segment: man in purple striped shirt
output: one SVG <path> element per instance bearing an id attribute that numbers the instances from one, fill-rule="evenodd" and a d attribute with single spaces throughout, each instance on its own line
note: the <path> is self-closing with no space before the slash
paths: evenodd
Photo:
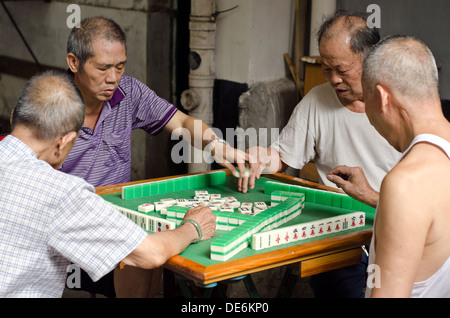
<path id="1" fill-rule="evenodd" d="M 101 186 L 129 182 L 131 171 L 131 133 L 133 129 L 142 129 L 153 135 L 158 134 L 163 129 L 170 132 L 180 128 L 188 129 L 193 140 L 201 140 L 202 149 L 208 146 L 216 161 L 234 173 L 236 168 L 230 163 L 236 163 L 242 172 L 245 168 L 244 162 L 249 158 L 244 152 L 228 146 L 216 137 L 212 129 L 200 121 L 202 130 L 193 129 L 199 121 L 183 113 L 165 100 L 159 97 L 148 87 L 134 78 L 124 74 L 127 61 L 126 50 L 126 37 L 124 32 L 114 21 L 100 17 L 83 19 L 79 28 L 74 28 L 69 37 L 67 51 L 68 72 L 72 75 L 75 83 L 82 95 L 86 105 L 85 121 L 74 147 L 60 171 L 81 177 L 96 187 Z M 136 292 L 132 294 L 119 292 L 122 296 L 139 296 L 146 293 L 152 274 L 139 272 L 139 283 L 124 287 L 125 291 L 131 288 Z M 125 286 L 127 282 L 134 281 L 130 277 L 132 269 L 115 274 L 116 285 Z M 138 284 L 143 288 L 141 293 Z"/>

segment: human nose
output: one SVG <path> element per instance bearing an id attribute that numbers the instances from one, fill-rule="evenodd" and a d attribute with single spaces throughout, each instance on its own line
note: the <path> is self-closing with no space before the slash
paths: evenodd
<path id="1" fill-rule="evenodd" d="M 339 84 L 343 82 L 342 78 L 338 73 L 338 72 L 334 70 L 330 72 L 329 81 L 332 85 L 334 85 Z"/>
<path id="2" fill-rule="evenodd" d="M 118 73 L 114 68 L 111 68 L 107 70 L 105 81 L 108 83 L 116 83 L 120 77 Z"/>

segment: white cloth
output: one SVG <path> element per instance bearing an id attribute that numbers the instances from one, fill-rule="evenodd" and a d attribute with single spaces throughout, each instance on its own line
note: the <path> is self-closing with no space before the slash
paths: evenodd
<path id="1" fill-rule="evenodd" d="M 425 281 L 414 283 L 410 298 L 435 298 L 450 297 L 450 256 L 440 269 Z M 418 143 L 424 142 L 432 144 L 442 149 L 447 155 L 450 160 L 450 143 L 441 137 L 429 134 L 423 134 L 415 137 L 411 144 L 403 154 L 402 159 L 410 151 L 412 147 Z M 375 247 L 375 228 L 371 241 L 369 255 L 369 266 L 375 263 L 376 254 Z M 366 287 L 366 298 L 372 297 L 371 296 L 373 288 Z"/>
<path id="2" fill-rule="evenodd" d="M 296 169 L 300 169 L 313 159 L 319 173 L 320 183 L 332 187 L 337 186 L 326 179 L 326 175 L 330 170 L 340 165 L 346 165 L 352 167 L 362 167 L 369 183 L 374 190 L 378 191 L 384 177 L 400 159 L 401 154 L 392 147 L 375 129 L 370 123 L 365 113 L 355 113 L 343 106 L 332 87 L 328 82 L 312 89 L 296 107 L 288 123 L 281 133 L 278 140 L 270 146 L 279 152 L 284 163 Z"/>
<path id="3" fill-rule="evenodd" d="M 80 178 L 57 171 L 44 161 L 38 159 L 33 151 L 24 143 L 11 135 L 0 141 L 0 297 L 61 297 L 63 292 L 67 275 L 67 268 L 70 262 L 78 265 L 87 272 L 95 282 L 115 268 L 119 262 L 135 249 L 146 237 L 147 233 L 116 210 L 108 203 L 95 193 L 95 188 Z"/>

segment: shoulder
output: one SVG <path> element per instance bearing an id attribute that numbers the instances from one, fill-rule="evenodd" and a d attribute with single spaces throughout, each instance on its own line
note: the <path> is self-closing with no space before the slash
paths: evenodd
<path id="1" fill-rule="evenodd" d="M 330 96 L 333 92 L 332 85 L 328 82 L 327 82 L 320 85 L 318 85 L 314 87 L 303 97 L 302 101 L 314 101 L 320 98 L 325 95 L 326 96 Z"/>
<path id="2" fill-rule="evenodd" d="M 329 111 L 332 109 L 341 109 L 343 108 L 337 97 L 333 88 L 329 82 L 313 87 L 303 98 L 299 104 L 306 107 L 314 108 L 318 110 Z"/>
<path id="3" fill-rule="evenodd" d="M 127 99 L 128 97 L 131 101 L 138 102 L 142 101 L 149 102 L 156 102 L 163 99 L 157 95 L 150 87 L 138 79 L 134 77 L 124 74 L 120 82 L 119 87 L 125 94 Z"/>
<path id="4" fill-rule="evenodd" d="M 450 182 L 444 176 L 450 174 L 450 161 L 443 156 L 437 148 L 426 144 L 416 144 L 409 152 L 387 175 L 383 181 L 381 191 L 388 197 L 398 201 L 403 200 L 416 204 L 421 204 L 428 206 L 433 197 L 438 193 L 437 189 L 449 186 Z"/>
<path id="5" fill-rule="evenodd" d="M 121 79 L 120 83 L 119 84 L 119 88 L 123 90 L 125 93 L 129 93 L 132 90 L 139 88 L 139 89 L 148 88 L 144 83 L 134 77 L 124 74 Z"/>

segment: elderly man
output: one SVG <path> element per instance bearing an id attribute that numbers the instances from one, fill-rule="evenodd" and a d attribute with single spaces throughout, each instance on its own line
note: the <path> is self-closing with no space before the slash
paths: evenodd
<path id="1" fill-rule="evenodd" d="M 394 147 L 403 154 L 401 161 L 389 172 L 382 182 L 378 203 L 369 261 L 371 265 L 369 273 L 367 296 L 378 297 L 450 297 L 450 247 L 448 243 L 450 239 L 450 199 L 446 190 L 450 187 L 450 165 L 450 124 L 443 115 L 439 95 L 438 72 L 435 60 L 430 50 L 421 42 L 410 37 L 394 36 L 385 39 L 371 51 L 364 62 L 362 77 L 367 116 L 374 127 Z M 350 188 L 354 197 L 359 197 L 352 189 L 363 188 L 362 193 L 370 193 L 366 182 L 360 182 L 365 178 L 359 169 L 346 167 L 346 171 L 337 169 L 338 175 L 331 173 L 329 178 L 337 181 L 344 189 Z M 348 177 L 354 172 L 357 182 Z"/>
<path id="2" fill-rule="evenodd" d="M 72 262 L 81 266 L 95 281 L 113 270 L 121 261 L 128 265 L 146 268 L 160 267 L 169 258 L 181 252 L 193 241 L 213 237 L 215 226 L 215 218 L 210 209 L 205 207 L 193 208 L 186 217 L 190 221 L 175 230 L 149 235 L 96 194 L 93 186 L 80 178 L 57 171 L 73 147 L 84 120 L 85 105 L 71 79 L 65 74 L 45 73 L 30 80 L 21 93 L 12 116 L 12 133 L 0 142 L 0 227 L 1 231 L 0 252 L 2 263 L 0 270 L 0 297 L 61 297 L 65 285 L 67 266 Z M 189 222 L 196 222 L 201 228 L 202 238 L 194 225 Z"/>
<path id="3" fill-rule="evenodd" d="M 213 154 L 217 162 L 234 172 L 236 169 L 232 163 L 237 163 L 238 167 L 244 171 L 244 162 L 247 157 L 245 153 L 226 145 L 224 141 L 216 137 L 212 129 L 202 122 L 185 114 L 163 99 L 159 97 L 148 87 L 134 78 L 125 74 L 125 67 L 127 63 L 127 48 L 125 32 L 114 21 L 101 17 L 83 19 L 79 28 L 74 28 L 69 36 L 67 47 L 67 60 L 69 72 L 81 93 L 86 104 L 86 115 L 80 134 L 74 147 L 62 167 L 61 171 L 80 177 L 95 186 L 102 186 L 129 182 L 131 174 L 131 132 L 135 129 L 141 129 L 154 136 L 162 130 L 185 136 L 190 134 L 192 145 L 199 145 Z M 95 293 L 101 293 L 108 296 L 139 297 L 152 296 L 156 291 L 154 287 L 158 287 L 161 270 L 145 271 L 130 267 L 114 273 L 115 289 L 113 285 L 112 273 L 96 285 L 83 275 L 82 289 Z M 170 160 L 168 157 L 160 160 Z M 183 130 L 190 132 L 187 135 Z"/>
<path id="4" fill-rule="evenodd" d="M 361 82 L 362 63 L 366 54 L 380 39 L 377 30 L 368 28 L 364 16 L 339 11 L 323 23 L 318 33 L 319 49 L 322 62 L 323 73 L 328 82 L 312 89 L 302 100 L 295 109 L 287 125 L 280 134 L 279 139 L 268 149 L 257 147 L 249 149 L 251 174 L 250 179 L 239 179 L 241 191 L 247 192 L 247 182 L 250 189 L 254 187 L 254 178 L 259 178 L 262 173 L 271 173 L 285 171 L 288 166 L 299 169 L 313 159 L 318 169 L 320 183 L 330 186 L 336 186 L 325 177 L 330 170 L 340 165 L 361 166 L 366 173 L 371 187 L 376 188 L 387 173 L 399 159 L 400 154 L 386 142 L 370 124 L 365 113 L 365 104 L 363 100 Z M 362 264 L 311 277 L 311 284 L 317 297 L 364 297 L 366 264 Z"/>

